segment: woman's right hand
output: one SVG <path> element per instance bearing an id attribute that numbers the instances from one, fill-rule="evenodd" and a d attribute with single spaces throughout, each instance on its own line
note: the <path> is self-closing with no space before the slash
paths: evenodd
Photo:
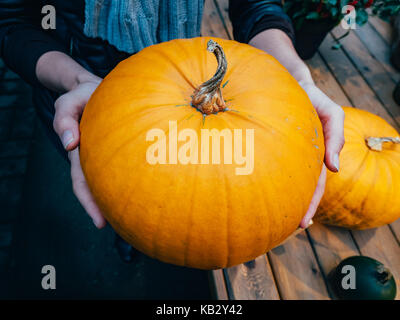
<path id="1" fill-rule="evenodd" d="M 84 109 L 92 94 L 100 83 L 102 79 L 93 76 L 93 79 L 77 84 L 73 89 L 60 96 L 55 103 L 55 114 L 53 126 L 68 154 L 71 164 L 71 174 L 73 191 L 83 207 L 92 219 L 97 228 L 102 228 L 107 224 L 89 189 L 80 164 L 79 151 L 79 143 L 80 139 L 79 122 Z"/>

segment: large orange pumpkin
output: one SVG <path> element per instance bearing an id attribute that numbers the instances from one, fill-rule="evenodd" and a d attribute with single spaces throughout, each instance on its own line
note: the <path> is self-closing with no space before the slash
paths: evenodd
<path id="1" fill-rule="evenodd" d="M 322 168 L 324 151 L 322 128 L 318 117 L 307 95 L 284 67 L 273 57 L 253 47 L 233 41 L 217 39 L 218 44 L 205 37 L 165 42 L 149 47 L 122 62 L 104 79 L 87 104 L 81 122 L 81 162 L 89 187 L 109 223 L 123 238 L 145 254 L 169 263 L 205 269 L 228 267 L 253 259 L 279 244 L 295 231 L 308 208 Z M 208 128 L 220 147 L 207 137 L 208 148 L 202 135 Z M 238 155 L 249 155 L 245 163 Z M 220 150 L 220 159 L 214 155 Z M 210 158 L 203 156 L 207 150 Z M 219 141 L 218 134 L 224 135 Z"/>
<path id="2" fill-rule="evenodd" d="M 400 217 L 400 137 L 396 130 L 380 117 L 366 111 L 348 107 L 344 107 L 345 115 L 345 138 L 346 142 L 340 156 L 341 169 L 339 173 L 332 173 L 328 172 L 325 193 L 318 209 L 315 220 L 332 225 L 354 229 L 364 229 L 376 227 L 393 222 Z"/>

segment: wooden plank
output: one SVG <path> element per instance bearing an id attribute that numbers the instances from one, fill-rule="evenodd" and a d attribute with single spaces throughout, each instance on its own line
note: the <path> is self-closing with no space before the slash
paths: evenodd
<path id="1" fill-rule="evenodd" d="M 229 39 L 229 37 L 217 9 L 213 0 L 205 0 L 204 5 L 203 17 L 202 21 L 201 34 L 203 36 L 219 37 L 220 38 Z"/>
<path id="2" fill-rule="evenodd" d="M 280 299 L 269 263 L 265 254 L 252 261 L 232 267 L 228 268 L 224 270 L 227 282 L 227 286 L 230 299 L 241 300 L 278 300 Z"/>
<path id="3" fill-rule="evenodd" d="M 317 255 L 319 264 L 323 273 L 326 278 L 333 269 L 344 259 L 350 256 L 359 255 L 359 252 L 350 232 L 346 229 L 329 226 L 326 226 L 316 222 L 307 231 L 310 237 L 312 245 Z M 335 296 L 331 292 L 328 284 L 329 293 L 331 297 Z"/>
<path id="4" fill-rule="evenodd" d="M 222 18 L 224 26 L 228 35 L 230 39 L 233 39 L 233 29 L 232 24 L 229 17 L 229 0 L 214 0 L 217 9 L 219 13 Z"/>
<path id="5" fill-rule="evenodd" d="M 400 245 L 400 218 L 391 224 L 390 223 L 390 227 L 393 233 L 396 238 L 399 245 Z"/>
<path id="6" fill-rule="evenodd" d="M 228 300 L 228 294 L 223 272 L 222 268 L 217 270 L 213 270 L 209 272 L 209 276 L 210 280 L 212 294 L 216 300 Z"/>
<path id="7" fill-rule="evenodd" d="M 281 298 L 285 300 L 322 300 L 329 299 L 328 291 L 321 272 L 309 241 L 305 232 L 303 231 L 295 237 L 286 242 L 282 245 L 270 251 L 268 254 L 274 276 Z"/>
<path id="8" fill-rule="evenodd" d="M 352 231 L 354 237 L 359 247 L 362 254 L 373 258 L 383 263 L 392 273 L 396 281 L 397 288 L 400 288 L 400 248 L 393 234 L 387 225 L 379 228 L 366 230 L 356 230 Z M 396 299 L 400 301 L 400 291 L 398 289 Z"/>
<path id="9" fill-rule="evenodd" d="M 393 91 L 395 87 L 395 83 L 379 62 L 370 55 L 361 41 L 354 33 L 350 33 L 346 38 L 342 39 L 342 48 L 352 62 L 361 73 L 362 76 L 378 97 L 392 117 L 396 119 L 397 123 L 400 123 L 400 109 L 392 97 Z M 333 32 L 333 36 L 337 37 L 342 33 L 336 28 Z"/>
<path id="10" fill-rule="evenodd" d="M 313 58 L 306 61 L 311 73 L 315 83 L 321 90 L 335 102 L 342 106 L 352 106 L 350 101 L 345 94 L 342 89 L 328 69 L 325 63 L 322 59 L 319 53 L 316 53 Z"/>
<path id="11" fill-rule="evenodd" d="M 366 110 L 378 115 L 387 120 L 393 126 L 398 127 L 398 125 L 384 107 L 366 82 L 361 76 L 359 72 L 342 50 L 333 50 L 332 46 L 335 42 L 331 35 L 329 34 L 322 43 L 319 50 L 323 58 L 327 63 L 330 69 L 339 83 L 354 107 Z"/>
<path id="12" fill-rule="evenodd" d="M 368 20 L 368 22 L 386 42 L 389 46 L 390 45 L 392 40 L 393 34 L 392 26 L 387 22 L 375 16 L 370 16 Z"/>
<path id="13" fill-rule="evenodd" d="M 400 75 L 398 71 L 391 65 L 390 60 L 390 47 L 386 41 L 382 38 L 370 24 L 367 24 L 362 27 L 355 29 L 354 32 L 359 38 L 374 58 L 382 65 L 393 81 L 398 82 L 400 79 Z"/>

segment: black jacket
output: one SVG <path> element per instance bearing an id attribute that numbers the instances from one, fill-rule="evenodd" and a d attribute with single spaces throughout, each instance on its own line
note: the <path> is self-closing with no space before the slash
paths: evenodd
<path id="1" fill-rule="evenodd" d="M 58 94 L 47 89 L 40 84 L 35 74 L 36 64 L 41 55 L 49 51 L 60 51 L 66 53 L 88 70 L 98 76 L 104 77 L 122 60 L 130 55 L 119 51 L 107 42 L 100 39 L 86 37 L 83 32 L 84 22 L 84 0 L 0 0 L 0 54 L 6 65 L 34 87 L 33 98 L 38 114 L 44 122 L 54 143 L 63 150 L 58 139 L 52 130 L 52 122 L 54 115 L 54 102 Z M 293 41 L 294 33 L 290 20 L 282 10 L 281 1 L 277 0 L 229 0 L 229 13 L 233 26 L 234 39 L 241 42 L 247 42 L 256 34 L 266 29 L 275 28 L 283 30 Z M 41 12 L 43 5 L 53 5 L 56 10 L 56 30 L 44 30 L 41 26 L 41 21 L 44 16 Z"/>
<path id="2" fill-rule="evenodd" d="M 84 0 L 0 0 L 0 55 L 4 60 L 7 66 L 32 85 L 39 85 L 35 72 L 36 63 L 40 56 L 46 52 L 56 50 L 69 54 L 77 61 L 90 71 L 101 77 L 103 77 L 123 59 L 127 58 L 128 54 L 118 51 L 115 47 L 100 39 L 87 38 L 83 33 L 84 17 Z M 293 39 L 293 32 L 289 18 L 282 12 L 281 1 L 259 0 L 230 0 L 229 14 L 232 21 L 235 39 L 241 42 L 248 42 L 253 35 L 268 28 L 278 28 L 284 31 Z M 44 15 L 41 12 L 42 6 L 52 4 L 56 9 L 56 30 L 45 30 L 41 28 L 41 20 Z"/>

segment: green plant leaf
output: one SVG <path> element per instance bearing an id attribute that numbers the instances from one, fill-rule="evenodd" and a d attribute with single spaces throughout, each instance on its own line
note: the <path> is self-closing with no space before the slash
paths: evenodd
<path id="1" fill-rule="evenodd" d="M 317 12 L 311 12 L 306 15 L 306 19 L 315 20 L 320 18 L 320 14 Z"/>
<path id="2" fill-rule="evenodd" d="M 335 43 L 334 45 L 332 45 L 331 49 L 335 50 L 339 50 L 342 46 L 343 45 L 339 42 Z"/>
<path id="3" fill-rule="evenodd" d="M 356 23 L 361 26 L 361 25 L 365 24 L 368 20 L 368 13 L 364 10 L 361 10 L 357 11 L 356 19 Z"/>
<path id="4" fill-rule="evenodd" d="M 285 1 L 284 5 L 283 6 L 283 10 L 286 12 L 288 12 L 290 9 L 294 4 L 294 2 L 292 1 Z"/>
<path id="5" fill-rule="evenodd" d="M 341 8 L 349 3 L 349 1 L 347 0 L 341 0 L 340 3 L 340 8 Z"/>
<path id="6" fill-rule="evenodd" d="M 294 19 L 303 15 L 307 12 L 305 8 L 302 8 L 302 9 L 298 11 L 294 14 L 293 14 L 292 18 Z"/>
<path id="7" fill-rule="evenodd" d="M 296 30 L 300 30 L 304 22 L 305 18 L 306 17 L 302 17 L 298 19 L 295 23 L 295 28 Z"/>

